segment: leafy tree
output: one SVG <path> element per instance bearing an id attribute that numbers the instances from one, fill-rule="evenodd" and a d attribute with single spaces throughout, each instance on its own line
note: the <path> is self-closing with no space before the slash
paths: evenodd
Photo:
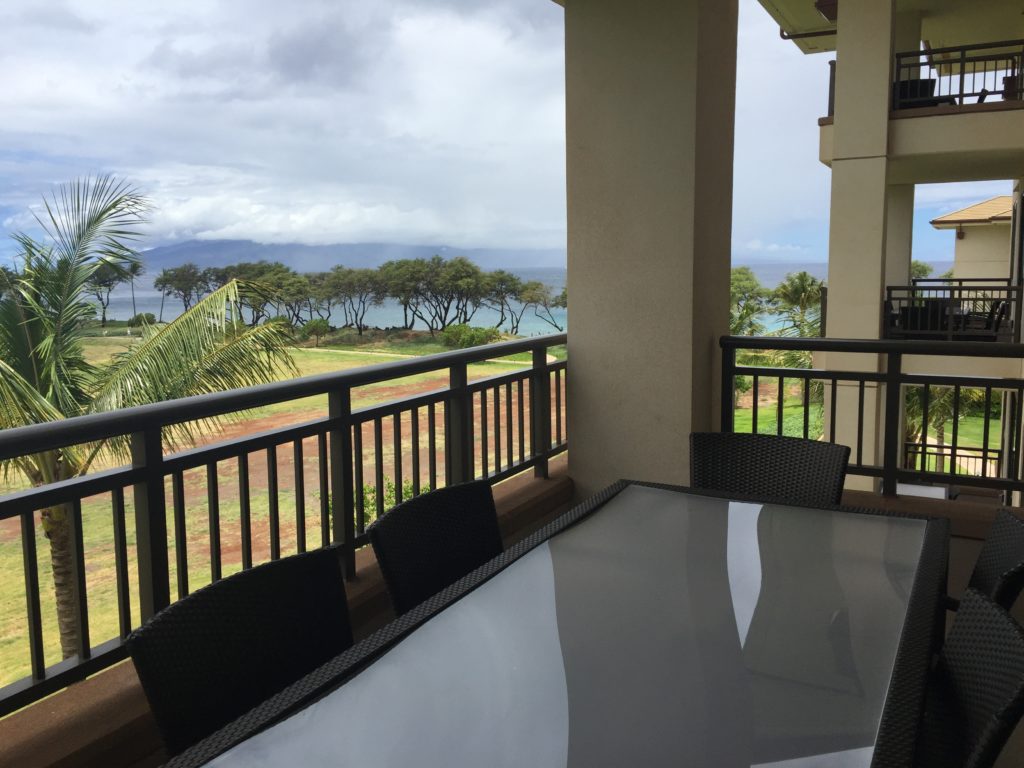
<path id="1" fill-rule="evenodd" d="M 328 320 L 321 318 L 316 318 L 307 322 L 303 327 L 303 332 L 306 337 L 313 337 L 315 341 L 315 347 L 318 347 L 321 338 L 329 333 L 331 329 Z"/>
<path id="2" fill-rule="evenodd" d="M 89 292 L 97 299 L 101 307 L 101 327 L 106 327 L 107 321 L 107 311 L 110 301 L 110 294 L 115 287 L 128 279 L 127 267 L 114 262 L 99 265 L 90 278 L 87 284 Z"/>
<path id="3" fill-rule="evenodd" d="M 90 282 L 104 265 L 129 263 L 137 258 L 130 244 L 137 239 L 149 203 L 129 184 L 107 176 L 72 182 L 44 201 L 45 213 L 38 221 L 48 237 L 41 243 L 23 234 L 14 235 L 20 247 L 21 269 L 10 291 L 0 301 L 0 430 L 271 381 L 294 369 L 285 347 L 287 336 L 271 325 L 236 333 L 233 321 L 244 286 L 232 281 L 195 304 L 167 326 L 146 326 L 141 342 L 115 357 L 108 365 L 99 366 L 86 361 L 82 344 L 87 321 L 95 315 L 88 296 Z M 75 593 L 68 504 L 41 509 L 42 528 L 49 542 L 61 646 L 65 658 L 76 653 Z M 115 440 L 96 444 L 59 448 L 7 461 L 4 470 L 19 473 L 35 487 L 84 475 L 102 455 L 123 463 L 129 461 L 127 441 Z M 195 435 L 196 426 L 185 423 L 165 430 L 166 438 L 173 445 L 189 442 Z"/>
<path id="4" fill-rule="evenodd" d="M 765 328 L 760 318 L 768 308 L 770 293 L 763 287 L 749 266 L 732 267 L 730 278 L 730 334 L 736 336 L 757 336 L 764 334 Z"/>
<path id="5" fill-rule="evenodd" d="M 934 267 L 930 264 L 917 260 L 912 260 L 910 267 L 910 275 L 912 279 L 920 279 L 927 278 L 932 274 Z"/>
<path id="6" fill-rule="evenodd" d="M 337 266 L 332 269 L 328 281 L 335 300 L 344 307 L 347 322 L 356 327 L 358 335 L 362 335 L 366 327 L 365 317 L 370 308 L 382 303 L 385 293 L 383 281 L 378 271 L 370 269 L 353 269 Z"/>
<path id="7" fill-rule="evenodd" d="M 172 296 L 180 299 L 183 303 L 185 311 L 189 310 L 211 287 L 212 275 L 210 271 L 201 270 L 196 264 L 190 262 L 177 267 L 162 270 L 154 282 L 154 287 L 165 295 Z"/>
<path id="8" fill-rule="evenodd" d="M 306 275 L 310 288 L 310 293 L 308 301 L 309 318 L 312 322 L 315 317 L 326 321 L 330 320 L 332 310 L 335 302 L 335 298 L 331 289 L 329 272 L 315 272 Z"/>
<path id="9" fill-rule="evenodd" d="M 275 286 L 275 295 L 285 310 L 285 314 L 290 320 L 292 324 L 298 325 L 303 322 L 303 312 L 308 311 L 312 291 L 312 287 L 307 277 L 289 269 L 288 273 L 282 274 L 280 280 Z"/>
<path id="10" fill-rule="evenodd" d="M 222 286 L 233 280 L 237 280 L 247 284 L 251 288 L 242 299 L 242 307 L 250 312 L 250 326 L 256 326 L 272 316 L 272 306 L 281 303 L 280 287 L 295 274 L 294 270 L 279 262 L 268 262 L 262 260 L 258 262 L 243 262 L 222 268 L 206 270 L 212 285 Z"/>
<path id="11" fill-rule="evenodd" d="M 460 256 L 445 262 L 442 274 L 442 286 L 453 295 L 453 305 L 454 317 L 449 321 L 468 325 L 479 308 L 487 298 L 490 286 L 486 275 L 480 268 L 466 257 Z"/>
<path id="12" fill-rule="evenodd" d="M 379 268 L 385 294 L 399 302 L 403 309 L 403 328 L 412 329 L 418 314 L 422 284 L 425 282 L 428 265 L 426 259 L 404 259 L 387 262 Z"/>
<path id="13" fill-rule="evenodd" d="M 510 318 L 514 320 L 515 314 L 514 306 L 518 303 L 518 297 L 522 289 L 523 281 L 515 275 L 504 270 L 495 270 L 486 275 L 486 296 L 485 303 L 500 314 L 499 319 L 494 328 L 500 328 Z M 518 333 L 518 323 L 513 321 L 510 332 L 514 334 Z"/>
<path id="14" fill-rule="evenodd" d="M 565 294 L 565 289 L 560 296 L 554 296 L 550 288 L 545 284 L 539 281 L 530 281 L 524 284 L 523 289 L 520 293 L 520 301 L 533 307 L 535 316 L 547 323 L 560 332 L 564 331 L 564 327 L 558 323 L 553 313 L 554 309 L 563 308 L 562 299 Z"/>

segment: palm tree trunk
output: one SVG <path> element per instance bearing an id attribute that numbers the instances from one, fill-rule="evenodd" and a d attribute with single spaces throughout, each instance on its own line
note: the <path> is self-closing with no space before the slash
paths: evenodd
<path id="1" fill-rule="evenodd" d="M 49 541 L 62 659 L 77 655 L 79 632 L 76 619 L 74 569 L 67 506 L 60 506 L 42 510 L 41 514 L 43 531 Z"/>
<path id="2" fill-rule="evenodd" d="M 135 294 L 134 289 L 134 276 L 132 276 L 130 282 L 133 311 L 132 314 L 133 318 L 138 314 L 137 311 Z"/>

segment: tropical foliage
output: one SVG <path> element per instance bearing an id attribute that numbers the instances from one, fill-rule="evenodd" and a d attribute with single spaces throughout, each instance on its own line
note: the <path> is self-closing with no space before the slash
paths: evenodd
<path id="1" fill-rule="evenodd" d="M 20 250 L 17 269 L 5 277 L 6 287 L 0 300 L 0 428 L 5 429 L 267 382 L 293 368 L 287 348 L 289 329 L 273 324 L 250 327 L 238 323 L 241 302 L 251 288 L 233 280 L 194 302 L 190 310 L 166 326 L 143 325 L 143 340 L 101 367 L 87 361 L 82 348 L 86 329 L 96 313 L 91 298 L 97 286 L 111 275 L 129 276 L 139 258 L 132 246 L 139 239 L 149 205 L 144 197 L 126 182 L 102 176 L 64 185 L 45 201 L 37 220 L 45 235 L 39 240 L 22 233 L 15 236 Z M 88 473 L 100 456 L 127 461 L 127 446 L 116 441 L 60 448 L 6 462 L 3 471 L 20 473 L 36 487 Z M 55 507 L 41 510 L 42 528 L 50 543 L 62 651 L 66 657 L 75 653 L 77 638 L 67 508 Z M 171 444 L 191 441 L 195 435 L 195 425 L 181 424 L 165 436 Z"/>

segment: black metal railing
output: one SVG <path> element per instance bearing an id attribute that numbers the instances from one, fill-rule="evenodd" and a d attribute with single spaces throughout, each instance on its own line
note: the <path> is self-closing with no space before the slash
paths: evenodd
<path id="1" fill-rule="evenodd" d="M 0 576 L 9 585 L 24 580 L 25 619 L 16 642 L 23 644 L 26 676 L 0 689 L 0 717 L 126 657 L 122 640 L 138 625 L 177 598 L 236 569 L 332 543 L 341 543 L 348 577 L 354 573 L 354 551 L 368 542 L 364 527 L 391 504 L 428 489 L 483 477 L 495 482 L 529 469 L 546 477 L 549 458 L 567 449 L 565 410 L 566 361 L 549 358 L 548 348 L 566 343 L 565 333 L 543 336 L 36 425 L 0 431 L 0 462 L 71 446 L 121 441 L 130 445 L 131 464 L 0 496 L 0 534 L 20 532 L 22 568 Z M 77 655 L 54 663 L 45 650 L 44 637 L 54 640 L 54 610 L 41 597 L 49 564 L 37 551 L 42 509 L 65 511 L 71 543 Z M 170 453 L 167 428 L 326 394 L 326 417 Z M 357 410 L 353 396 L 366 394 L 363 387 L 446 370 L 449 386 Z M 104 579 L 114 594 L 101 593 L 91 560 L 100 556 L 83 539 L 83 530 L 109 525 L 109 539 L 100 548 L 114 551 Z M 469 381 L 469 364 L 529 352 L 530 362 L 502 375 Z M 94 599 L 115 602 L 116 623 L 99 644 L 90 611 Z M 284 508 L 289 498 L 294 506 L 292 523 Z"/>
<path id="2" fill-rule="evenodd" d="M 973 45 L 896 53 L 892 99 L 894 110 L 945 105 L 958 106 L 996 101 L 1020 102 L 1022 98 L 1021 66 L 1024 55 L 1024 40 L 1013 40 Z"/>
<path id="3" fill-rule="evenodd" d="M 1020 454 L 1024 398 L 1024 379 L 1015 378 L 908 373 L 903 370 L 904 357 L 943 359 L 955 356 L 1012 360 L 1017 363 L 1024 358 L 1024 344 L 927 341 L 894 341 L 727 336 L 719 340 L 723 352 L 721 429 L 725 431 L 753 431 L 845 443 L 851 447 L 850 474 L 879 478 L 883 494 L 895 495 L 897 482 L 970 486 L 999 490 L 1009 503 L 1009 493 L 1024 491 Z M 829 369 L 785 367 L 776 363 L 772 355 L 811 354 L 828 352 Z M 852 353 L 841 358 L 833 353 Z"/>
<path id="4" fill-rule="evenodd" d="M 1019 340 L 1022 307 L 1020 286 L 1015 286 L 1005 279 L 917 279 L 909 286 L 890 286 L 886 288 L 882 322 L 884 336 L 888 339 L 940 339 L 966 341 L 1015 342 Z"/>
<path id="5" fill-rule="evenodd" d="M 918 442 L 904 442 L 903 468 L 943 473 L 947 467 L 951 468 L 955 466 L 964 473 L 970 475 L 999 477 L 1003 475 L 1002 452 L 1000 448 L 986 446 L 974 447 L 941 444 L 932 442 L 925 444 Z"/>
<path id="6" fill-rule="evenodd" d="M 836 77 L 836 60 L 831 60 L 828 62 L 829 70 L 829 81 L 827 105 L 827 110 L 826 115 L 829 117 L 834 117 L 835 109 Z"/>

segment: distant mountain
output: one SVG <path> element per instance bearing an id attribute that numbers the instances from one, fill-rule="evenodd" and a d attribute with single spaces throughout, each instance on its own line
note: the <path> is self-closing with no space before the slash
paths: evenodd
<path id="1" fill-rule="evenodd" d="M 484 269 L 510 268 L 565 267 L 567 254 L 561 249 L 511 249 L 483 248 L 467 249 L 441 245 L 407 245 L 383 243 L 334 244 L 313 246 L 300 244 L 264 244 L 246 240 L 191 240 L 143 251 L 142 258 L 149 273 L 191 262 L 201 267 L 221 267 L 245 261 L 279 261 L 299 272 L 323 271 L 340 264 L 349 267 L 376 267 L 390 260 L 422 257 L 427 258 L 437 254 L 447 258 L 465 256 Z"/>

